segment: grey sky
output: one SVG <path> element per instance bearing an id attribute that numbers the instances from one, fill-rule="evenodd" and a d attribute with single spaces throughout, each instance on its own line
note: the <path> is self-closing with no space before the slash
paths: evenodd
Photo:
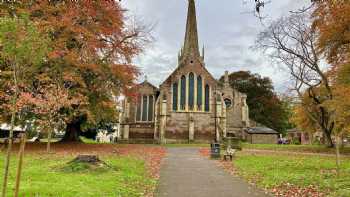
<path id="1" fill-rule="evenodd" d="M 288 87 L 288 74 L 279 70 L 276 66 L 272 66 L 268 59 L 261 54 L 249 48 L 253 45 L 257 34 L 263 29 L 263 25 L 259 21 L 251 12 L 254 8 L 253 0 L 196 0 L 197 12 L 197 17 L 199 37 L 201 46 L 205 45 L 205 58 L 206 66 L 215 78 L 219 78 L 227 70 L 231 72 L 241 70 L 248 70 L 254 73 L 258 73 L 263 76 L 268 76 L 273 80 L 276 90 L 283 92 L 287 91 Z M 129 10 L 131 14 L 149 24 L 156 24 L 152 34 L 155 39 L 154 43 L 141 55 L 135 60 L 144 75 L 148 75 L 148 80 L 155 85 L 159 85 L 177 66 L 177 55 L 183 43 L 185 31 L 185 26 L 187 14 L 187 0 L 123 0 L 122 5 Z M 306 5 L 309 0 L 272 0 L 271 3 L 265 6 L 263 15 L 267 15 L 267 20 L 271 20 Z"/>

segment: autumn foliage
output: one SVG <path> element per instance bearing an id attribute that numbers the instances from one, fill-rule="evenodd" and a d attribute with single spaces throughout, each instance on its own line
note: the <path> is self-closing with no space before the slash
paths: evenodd
<path id="1" fill-rule="evenodd" d="M 117 120 L 115 97 L 126 93 L 134 86 L 135 80 L 138 75 L 138 69 L 132 62 L 133 58 L 141 52 L 149 40 L 148 31 L 142 26 L 131 20 L 125 15 L 126 11 L 115 1 L 87 1 L 27 1 L 20 3 L 8 2 L 1 6 L 0 16 L 14 17 L 22 15 L 28 15 L 30 20 L 35 24 L 40 33 L 48 37 L 50 42 L 50 49 L 43 63 L 36 69 L 35 79 L 31 86 L 30 93 L 34 98 L 43 97 L 50 98 L 51 96 L 38 93 L 44 88 L 59 87 L 66 95 L 68 100 L 73 100 L 69 106 L 64 106 L 65 110 L 55 109 L 64 115 L 67 126 L 67 136 L 71 131 L 80 132 L 83 125 L 96 125 Z M 48 102 L 54 102 L 55 100 L 44 99 Z"/>

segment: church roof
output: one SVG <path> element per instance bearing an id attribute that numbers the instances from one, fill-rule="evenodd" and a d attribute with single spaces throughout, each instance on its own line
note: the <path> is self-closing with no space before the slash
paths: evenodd
<path id="1" fill-rule="evenodd" d="M 140 86 L 149 86 L 156 90 L 158 90 L 158 88 L 146 80 L 145 81 L 137 85 Z"/>
<path id="2" fill-rule="evenodd" d="M 278 134 L 278 132 L 270 128 L 264 126 L 262 127 L 253 127 L 245 129 L 246 132 L 250 134 Z"/>

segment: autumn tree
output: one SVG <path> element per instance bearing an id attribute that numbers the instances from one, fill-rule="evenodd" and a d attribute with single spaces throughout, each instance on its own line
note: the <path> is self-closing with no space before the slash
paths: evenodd
<path id="1" fill-rule="evenodd" d="M 68 89 L 70 97 L 74 98 L 77 101 L 69 107 L 65 112 L 66 120 L 66 133 L 62 141 L 79 141 L 79 135 L 84 129 L 98 124 L 102 122 L 113 122 L 117 120 L 116 104 L 113 99 L 113 97 L 124 93 L 134 85 L 134 81 L 138 74 L 138 70 L 132 63 L 133 58 L 140 53 L 145 45 L 149 40 L 148 31 L 142 26 L 133 21 L 129 20 L 125 15 L 125 10 L 120 6 L 119 2 L 113 1 L 90 1 L 86 0 L 82 1 L 37 1 L 31 4 L 32 1 L 24 1 L 25 6 L 20 6 L 25 7 L 14 12 L 25 12 L 29 13 L 33 22 L 39 24 L 41 32 L 46 33 L 50 38 L 52 50 L 46 63 L 41 67 L 43 72 L 49 77 L 63 81 L 63 86 Z"/>
<path id="2" fill-rule="evenodd" d="M 229 74 L 229 82 L 232 88 L 236 89 L 241 92 L 247 94 L 247 103 L 249 107 L 249 114 L 250 118 L 259 123 L 274 129 L 282 133 L 291 127 L 289 122 L 289 118 L 290 112 L 288 108 L 288 104 L 283 102 L 277 95 L 274 91 L 274 88 L 271 79 L 267 77 L 262 77 L 258 74 L 253 74 L 248 71 L 240 71 Z M 220 82 L 224 80 L 224 76 L 221 76 Z"/>
<path id="3" fill-rule="evenodd" d="M 327 70 L 327 68 L 321 64 L 321 60 L 322 56 L 318 53 L 316 43 L 318 36 L 317 32 L 314 31 L 311 25 L 310 14 L 306 13 L 300 13 L 296 14 L 292 14 L 287 17 L 283 17 L 273 22 L 263 31 L 259 35 L 256 42 L 256 47 L 260 49 L 272 59 L 276 63 L 281 66 L 289 72 L 294 86 L 293 89 L 297 94 L 302 102 L 303 100 L 305 90 L 311 102 L 306 103 L 302 103 L 303 107 L 310 114 L 308 115 L 316 125 L 317 124 L 324 134 L 328 142 L 329 146 L 333 146 L 332 134 L 335 124 L 333 120 L 332 115 L 329 110 L 324 104 L 324 102 L 333 99 L 333 94 Z M 322 95 L 319 90 L 322 89 Z"/>
<path id="4" fill-rule="evenodd" d="M 339 156 L 339 146 L 341 142 L 341 136 L 350 133 L 349 123 L 350 121 L 350 45 L 350 1 L 344 0 L 333 1 L 328 0 L 324 1 L 317 1 L 315 4 L 315 9 L 312 16 L 314 29 L 318 32 L 319 36 L 317 42 L 317 52 L 325 56 L 328 63 L 332 65 L 332 71 L 330 75 L 332 79 L 332 86 L 334 94 L 334 98 L 326 103 L 326 106 L 330 109 L 333 114 L 332 118 L 335 123 L 335 127 L 334 131 L 336 142 L 336 146 L 338 173 L 339 175 L 339 165 L 340 161 Z"/>
<path id="5" fill-rule="evenodd" d="M 22 105 L 26 104 L 35 115 L 35 120 L 40 127 L 41 133 L 46 131 L 47 135 L 47 152 L 50 153 L 51 151 L 51 139 L 53 132 L 59 129 L 62 125 L 65 119 L 64 111 L 70 109 L 71 105 L 76 104 L 76 99 L 69 96 L 68 88 L 63 87 L 61 81 L 53 81 L 53 79 L 45 77 L 45 74 L 39 74 L 38 72 L 35 91 L 31 92 L 23 92 L 19 97 L 18 103 Z"/>
<path id="6" fill-rule="evenodd" d="M 48 43 L 44 36 L 41 35 L 33 23 L 28 20 L 27 16 L 18 15 L 14 18 L 6 17 L 1 17 L 0 20 L 0 83 L 0 114 L 4 120 L 10 120 L 10 125 L 9 142 L 5 159 L 4 175 L 2 191 L 2 196 L 6 196 L 7 183 L 9 170 L 10 158 L 13 140 L 13 130 L 16 122 L 24 119 L 21 112 L 25 111 L 25 104 L 21 105 L 18 100 L 22 92 L 28 91 L 28 89 L 32 83 L 34 74 L 38 71 L 37 66 L 43 63 L 44 59 L 48 50 Z"/>

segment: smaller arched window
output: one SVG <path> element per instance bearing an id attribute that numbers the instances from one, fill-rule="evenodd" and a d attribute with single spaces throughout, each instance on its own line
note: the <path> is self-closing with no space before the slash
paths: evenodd
<path id="1" fill-rule="evenodd" d="M 178 83 L 174 83 L 173 86 L 173 110 L 176 111 L 178 110 Z"/>
<path id="2" fill-rule="evenodd" d="M 136 116 L 136 121 L 141 121 L 141 113 L 142 105 L 141 107 L 142 101 L 142 100 L 140 96 L 138 97 L 137 98 L 137 107 L 136 111 L 137 109 Z"/>
<path id="3" fill-rule="evenodd" d="M 148 107 L 148 96 L 143 96 L 142 99 L 143 99 L 142 102 L 142 110 L 143 108 L 142 113 L 142 121 L 147 121 L 147 117 L 148 113 L 147 111 Z"/>
<path id="4" fill-rule="evenodd" d="M 191 73 L 189 75 L 189 87 L 188 100 L 189 110 L 193 110 L 194 108 L 194 75 L 195 74 Z"/>
<path id="5" fill-rule="evenodd" d="M 205 111 L 208 112 L 210 111 L 210 100 L 209 102 L 210 96 L 210 88 L 208 84 L 205 86 Z"/>
<path id="6" fill-rule="evenodd" d="M 186 78 L 187 77 L 183 76 L 181 78 L 181 91 L 180 102 L 180 106 L 181 110 L 185 110 L 186 108 Z"/>
<path id="7" fill-rule="evenodd" d="M 203 77 L 199 76 L 197 78 L 197 107 L 199 111 L 202 111 L 203 99 L 202 101 L 203 97 L 203 89 L 202 78 Z"/>

